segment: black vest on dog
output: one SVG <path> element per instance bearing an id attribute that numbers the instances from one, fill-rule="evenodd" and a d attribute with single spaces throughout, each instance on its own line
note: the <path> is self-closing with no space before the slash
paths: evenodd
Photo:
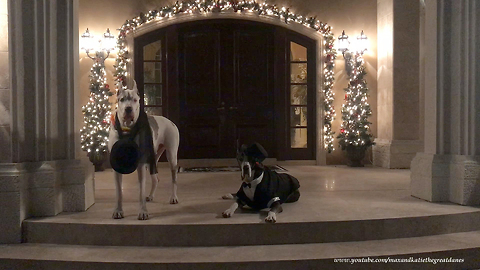
<path id="1" fill-rule="evenodd" d="M 257 210 L 268 208 L 268 204 L 273 198 L 278 197 L 280 198 L 280 203 L 284 203 L 290 195 L 299 189 L 300 185 L 298 180 L 294 177 L 288 174 L 282 173 L 278 173 L 269 169 L 265 167 L 262 180 L 256 187 L 254 195 L 253 201 L 249 199 L 243 190 L 242 185 L 236 195 L 241 201 L 250 207 Z"/>
<path id="2" fill-rule="evenodd" d="M 150 167 L 150 174 L 156 174 L 157 172 L 156 164 L 155 153 L 153 145 L 153 138 L 151 129 L 148 120 L 147 114 L 142 110 L 141 110 L 138 118 L 135 124 L 131 129 L 130 132 L 124 134 L 123 130 L 121 128 L 117 113 L 115 116 L 115 128 L 119 135 L 119 139 L 122 140 L 126 139 L 134 141 L 137 135 L 139 136 L 139 163 L 149 163 Z"/>

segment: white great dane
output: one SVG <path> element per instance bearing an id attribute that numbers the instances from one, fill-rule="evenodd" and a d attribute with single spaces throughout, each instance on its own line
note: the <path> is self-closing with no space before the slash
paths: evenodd
<path id="1" fill-rule="evenodd" d="M 177 191 L 177 155 L 179 143 L 179 131 L 175 124 L 167 118 L 160 116 L 152 116 L 148 115 L 148 120 L 152 133 L 155 156 L 155 165 L 163 153 L 166 149 L 166 155 L 170 166 L 172 179 L 172 194 L 170 200 L 171 204 L 178 204 Z M 116 115 L 119 121 L 121 129 L 127 132 L 134 126 L 140 114 L 140 97 L 135 80 L 133 89 L 126 89 L 120 90 L 117 94 L 117 105 Z M 153 200 L 159 179 L 157 174 L 151 174 L 152 186 L 149 196 L 145 196 L 145 186 L 147 175 L 150 171 L 150 167 L 149 163 L 139 163 L 137 170 L 140 189 L 140 210 L 138 216 L 139 221 L 148 219 L 148 214 L 145 202 Z M 122 203 L 122 174 L 114 171 L 115 184 L 116 188 L 116 205 L 112 217 L 115 219 L 120 219 L 124 217 Z M 119 135 L 115 127 L 115 121 L 110 121 L 112 122 L 110 127 L 108 148 L 110 152 L 113 146 L 119 139 Z M 139 141 L 138 136 L 135 139 L 138 145 Z"/>

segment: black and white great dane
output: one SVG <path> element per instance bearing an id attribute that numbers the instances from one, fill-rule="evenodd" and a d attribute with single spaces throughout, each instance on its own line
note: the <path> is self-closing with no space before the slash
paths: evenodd
<path id="1" fill-rule="evenodd" d="M 294 177 L 285 173 L 278 173 L 263 165 L 262 162 L 267 156 L 267 152 L 259 143 L 255 143 L 249 146 L 242 145 L 241 149 L 237 149 L 237 160 L 240 166 L 241 176 L 243 182 L 237 193 L 223 195 L 222 199 L 234 199 L 235 201 L 229 208 L 222 213 L 223 218 L 230 218 L 238 208 L 246 205 L 253 209 L 258 210 L 270 208 L 265 219 L 266 222 L 275 223 L 277 220 L 277 214 L 283 212 L 282 203 L 289 203 L 298 201 L 300 194 L 299 190 L 300 185 L 298 180 Z"/>
<path id="2" fill-rule="evenodd" d="M 174 204 L 178 203 L 177 192 L 177 155 L 179 144 L 179 131 L 175 124 L 167 118 L 160 116 L 152 116 L 147 116 L 153 141 L 153 149 L 155 156 L 154 164 L 156 164 L 165 150 L 171 171 L 172 183 L 172 194 L 169 203 Z M 140 98 L 135 80 L 133 89 L 121 89 L 117 94 L 117 109 L 114 117 L 117 118 L 121 128 L 121 132 L 127 133 L 134 128 L 141 113 Z M 151 174 L 152 186 L 149 196 L 145 196 L 145 186 L 147 174 L 151 172 L 149 163 L 142 162 L 138 164 L 137 170 L 140 190 L 140 208 L 138 216 L 139 221 L 148 219 L 148 214 L 145 202 L 153 200 L 159 179 L 157 174 Z M 115 184 L 116 188 L 116 205 L 112 217 L 115 219 L 120 219 L 124 217 L 122 202 L 122 174 L 114 171 Z M 108 148 L 110 152 L 114 144 L 118 141 L 120 136 L 115 128 L 115 122 L 112 121 L 109 133 L 109 139 Z M 138 145 L 139 141 L 138 136 L 134 138 Z"/>

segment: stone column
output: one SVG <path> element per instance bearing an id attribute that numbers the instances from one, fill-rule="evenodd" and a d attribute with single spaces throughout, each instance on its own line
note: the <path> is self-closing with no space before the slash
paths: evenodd
<path id="1" fill-rule="evenodd" d="M 477 0 L 425 0 L 425 69 L 424 73 L 425 97 L 425 131 L 424 138 L 425 144 L 423 152 L 417 154 L 411 164 L 411 191 L 413 196 L 430 201 L 449 201 L 464 205 L 480 205 L 480 79 L 480 65 L 478 60 L 480 53 L 480 5 Z"/>
<path id="2" fill-rule="evenodd" d="M 0 73 L 0 137 L 2 148 L 0 156 L 0 215 L 3 219 L 0 223 L 0 243 L 15 243 L 21 241 L 21 222 L 27 217 L 50 216 L 55 215 L 63 211 L 85 211 L 92 203 L 93 186 L 89 184 L 87 170 L 81 162 L 75 159 L 75 141 L 74 118 L 74 105 L 76 66 L 78 62 L 78 30 L 76 12 L 77 0 L 5 0 L 0 7 L 0 22 L 8 27 L 8 33 L 0 31 L 0 62 L 7 58 Z"/>
<path id="3" fill-rule="evenodd" d="M 421 151 L 422 144 L 419 134 L 419 60 L 418 50 L 419 46 L 419 18 L 420 6 L 418 0 L 377 0 L 378 73 L 377 100 L 378 118 L 377 122 L 378 126 L 376 143 L 373 147 L 373 165 L 388 168 L 409 168 L 411 161 L 417 152 Z"/>

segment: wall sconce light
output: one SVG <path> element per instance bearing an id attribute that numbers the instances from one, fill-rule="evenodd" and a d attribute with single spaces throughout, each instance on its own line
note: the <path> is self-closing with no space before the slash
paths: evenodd
<path id="1" fill-rule="evenodd" d="M 362 30 L 360 35 L 357 37 L 357 41 L 354 45 L 353 48 L 354 47 L 353 51 L 354 51 L 358 54 L 363 55 L 366 50 L 367 52 L 368 44 L 368 39 L 367 37 Z M 349 37 L 345 33 L 345 31 L 342 31 L 342 36 L 341 34 L 338 38 L 338 51 L 341 51 L 344 56 L 348 53 L 353 53 L 349 51 L 352 49 L 350 48 L 350 43 L 348 39 Z"/>
<path id="2" fill-rule="evenodd" d="M 360 35 L 357 38 L 357 49 L 358 53 L 363 54 L 364 54 L 365 51 L 367 51 L 368 45 L 368 39 L 366 35 L 364 34 L 363 30 L 362 30 Z"/>
<path id="3" fill-rule="evenodd" d="M 88 27 L 85 32 L 81 35 L 80 44 L 81 49 L 85 50 L 88 57 L 94 60 L 100 60 L 104 61 L 109 56 L 110 52 L 115 50 L 116 46 L 116 41 L 115 36 L 111 34 L 109 29 L 107 28 L 106 32 L 103 35 L 101 39 L 96 39 L 94 35 L 90 33 Z M 96 53 L 95 57 L 90 56 L 90 52 L 94 52 Z M 105 54 L 106 51 L 106 56 Z"/>
<path id="4" fill-rule="evenodd" d="M 109 53 L 110 51 L 114 51 L 116 47 L 116 40 L 114 35 L 110 33 L 110 31 L 108 27 L 106 31 L 103 35 L 102 42 L 102 50 L 106 51 Z M 363 35 L 363 30 L 362 33 Z"/>
<path id="5" fill-rule="evenodd" d="M 342 52 L 342 54 L 349 50 L 350 41 L 349 43 L 348 38 L 347 34 L 346 36 L 344 29 L 342 32 L 342 35 L 338 37 L 338 50 Z"/>
<path id="6" fill-rule="evenodd" d="M 94 36 L 90 33 L 88 27 L 85 32 L 85 33 L 82 34 L 80 41 L 80 45 L 81 49 L 86 51 L 87 55 L 90 51 L 95 51 L 96 47 L 95 45 Z"/>

